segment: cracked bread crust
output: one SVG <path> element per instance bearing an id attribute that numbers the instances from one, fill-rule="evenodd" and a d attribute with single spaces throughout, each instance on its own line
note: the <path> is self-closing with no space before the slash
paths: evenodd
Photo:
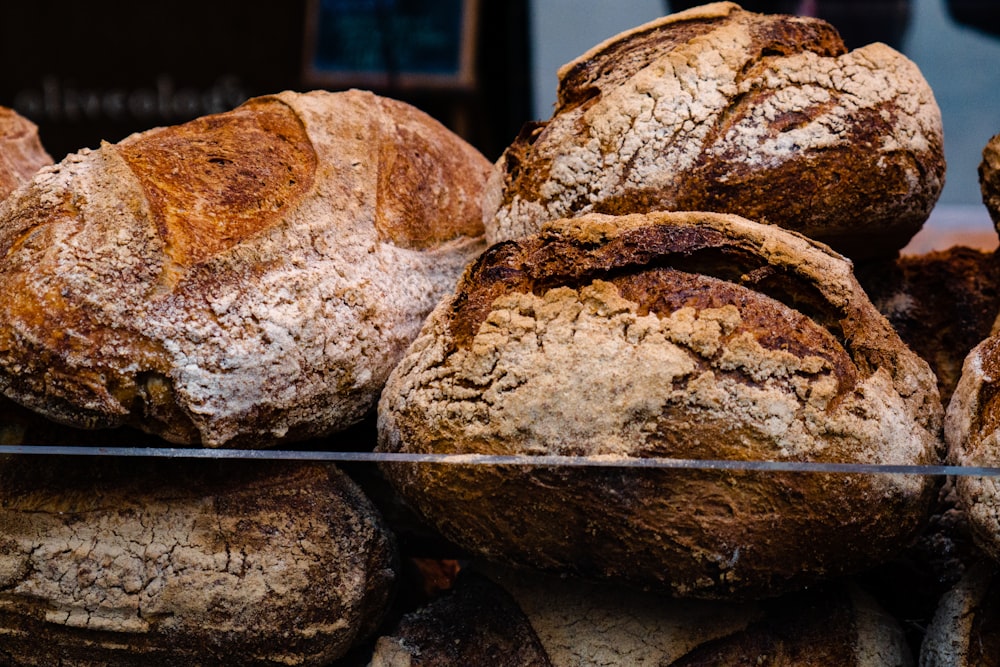
<path id="1" fill-rule="evenodd" d="M 493 246 L 467 269 L 455 292 L 438 306 L 386 385 L 379 406 L 379 451 L 543 455 L 930 464 L 940 460 L 942 411 L 930 367 L 904 346 L 855 281 L 847 261 L 799 235 L 732 216 L 708 213 L 662 213 L 614 217 L 595 214 L 549 224 L 538 235 Z M 563 469 L 480 466 L 414 466 L 384 464 L 398 492 L 451 540 L 481 555 L 541 568 L 620 579 L 690 597 L 766 596 L 879 563 L 899 551 L 922 526 L 935 490 L 928 477 L 659 470 Z"/>
<path id="2" fill-rule="evenodd" d="M 435 303 L 452 287 L 465 264 L 484 248 L 480 198 L 490 164 L 480 153 L 428 116 L 402 103 L 357 90 L 340 93 L 284 93 L 252 100 L 233 111 L 134 135 L 115 145 L 82 151 L 43 171 L 0 207 L 0 366 L 0 392 L 54 420 L 89 429 L 133 425 L 175 443 L 258 447 L 325 435 L 355 423 L 373 408 L 385 379 Z"/>
<path id="3" fill-rule="evenodd" d="M 0 106 L 0 202 L 4 199 L 15 189 L 31 178 L 43 166 L 50 165 L 53 161 L 41 144 L 35 124 L 9 108 Z"/>
<path id="4" fill-rule="evenodd" d="M 395 544 L 372 505 L 351 480 L 334 466 L 310 463 L 162 460 L 151 462 L 103 457 L 94 461 L 26 457 L 3 460 L 0 511 L 0 655 L 5 665 L 173 665 L 178 664 L 255 665 L 327 665 L 374 631 L 388 607 L 397 576 Z"/>
<path id="5" fill-rule="evenodd" d="M 854 258 L 893 255 L 919 230 L 940 194 L 945 174 L 941 116 L 931 90 L 914 63 L 886 45 L 876 43 L 848 53 L 831 25 L 813 18 L 755 14 L 723 1 L 668 16 L 608 40 L 561 69 L 558 105 L 549 121 L 526 127 L 496 163 L 483 209 L 489 243 L 536 232 L 544 221 L 591 212 L 618 214 L 663 210 L 719 211 L 789 228 L 821 241 Z"/>

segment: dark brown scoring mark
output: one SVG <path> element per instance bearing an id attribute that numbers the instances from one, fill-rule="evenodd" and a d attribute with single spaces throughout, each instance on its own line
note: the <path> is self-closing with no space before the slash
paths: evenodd
<path id="1" fill-rule="evenodd" d="M 858 664 L 854 646 L 857 641 L 856 620 L 848 596 L 841 594 L 822 595 L 812 594 L 799 594 L 785 598 L 780 605 L 772 604 L 764 619 L 728 636 L 705 643 L 678 660 L 671 663 L 671 667 L 705 667 L 721 665 L 736 667 L 766 665 L 770 667 L 850 667 Z"/>
<path id="2" fill-rule="evenodd" d="M 606 241 L 590 243 L 552 233 L 544 233 L 520 240 L 497 244 L 485 251 L 470 267 L 457 288 L 450 328 L 454 343 L 461 348 L 468 345 L 491 310 L 493 302 L 502 295 L 516 292 L 541 294 L 550 289 L 562 286 L 578 288 L 599 279 L 614 282 L 641 279 L 628 277 L 666 268 L 708 276 L 747 288 L 747 294 L 760 293 L 797 311 L 824 329 L 847 350 L 841 320 L 847 316 L 826 300 L 817 286 L 804 278 L 769 265 L 747 241 L 731 237 L 711 228 L 650 225 L 621 232 Z M 657 287 L 667 291 L 674 289 L 668 282 Z"/>
<path id="3" fill-rule="evenodd" d="M 273 98 L 258 98 L 230 112 L 204 117 L 185 124 L 151 131 L 117 145 L 117 149 L 140 181 L 151 208 L 157 230 L 164 241 L 170 258 L 176 266 L 188 267 L 211 258 L 268 229 L 280 221 L 284 213 L 295 206 L 312 186 L 317 166 L 317 156 L 303 125 L 294 112 L 283 103 Z"/>

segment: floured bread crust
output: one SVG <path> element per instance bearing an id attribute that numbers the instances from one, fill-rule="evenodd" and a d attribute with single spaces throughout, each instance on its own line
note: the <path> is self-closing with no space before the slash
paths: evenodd
<path id="1" fill-rule="evenodd" d="M 526 128 L 496 163 L 483 212 L 490 243 L 536 232 L 545 221 L 590 212 L 618 214 L 659 210 L 706 210 L 730 213 L 786 227 L 827 243 L 851 257 L 894 255 L 919 230 L 940 194 L 945 173 L 941 116 L 931 90 L 914 63 L 886 45 L 876 43 L 848 53 L 834 27 L 817 19 L 745 12 L 733 3 L 719 2 L 671 15 L 608 40 L 560 69 L 558 102 L 551 120 Z"/>
<path id="2" fill-rule="evenodd" d="M 287 93 L 254 99 L 233 111 L 131 136 L 118 144 L 82 151 L 43 171 L 0 208 L 0 322 L 0 389 L 9 397 L 56 420 L 87 428 L 132 424 L 174 443 L 259 446 L 327 434 L 356 422 L 373 407 L 384 380 L 436 301 L 451 288 L 466 263 L 483 249 L 480 199 L 489 164 L 481 154 L 428 116 L 407 105 L 360 91 Z"/>
<path id="3" fill-rule="evenodd" d="M 310 665 L 327 666 L 373 632 L 385 614 L 394 591 L 398 567 L 395 544 L 371 503 L 345 474 L 330 465 L 292 462 L 93 459 L 22 457 L 3 461 L 0 511 L 0 659 L 6 665 Z"/>
<path id="4" fill-rule="evenodd" d="M 705 213 L 663 213 L 617 217 L 592 215 L 551 223 L 537 235 L 493 246 L 468 268 L 455 293 L 437 307 L 384 389 L 379 408 L 380 451 L 801 461 L 915 464 L 939 461 L 941 409 L 931 369 L 904 345 L 864 295 L 843 258 L 799 236 L 733 216 Z M 933 495 L 933 481 L 927 477 L 473 466 L 384 466 L 398 491 L 453 541 L 487 556 L 546 569 L 622 579 L 689 597 L 764 596 L 878 563 L 900 549 L 920 529 Z"/>
<path id="5" fill-rule="evenodd" d="M 44 166 L 52 164 L 52 159 L 41 144 L 35 124 L 22 116 L 12 109 L 0 105 L 0 201 L 7 197 L 13 190 L 31 178 L 35 172 Z"/>
<path id="6" fill-rule="evenodd" d="M 983 150 L 982 157 L 978 170 L 982 199 L 996 228 L 1000 231 L 1000 133 L 989 140 Z"/>

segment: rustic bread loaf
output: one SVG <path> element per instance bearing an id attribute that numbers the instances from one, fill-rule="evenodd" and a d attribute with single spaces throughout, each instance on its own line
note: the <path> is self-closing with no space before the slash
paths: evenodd
<path id="1" fill-rule="evenodd" d="M 978 170 L 982 199 L 996 228 L 1000 231 L 1000 133 L 989 140 L 983 150 L 982 157 Z"/>
<path id="2" fill-rule="evenodd" d="M 998 440 L 1000 421 L 1000 404 L 998 400 L 1000 384 L 1000 337 L 995 333 L 981 342 L 969 353 L 964 362 L 961 376 L 947 408 L 945 420 L 945 432 L 949 462 L 955 465 L 974 467 L 980 466 L 993 467 L 1000 466 L 1000 444 Z M 955 486 L 959 504 L 964 509 L 972 536 L 976 544 L 994 559 L 1000 561 L 1000 491 L 997 486 L 997 478 L 989 475 L 964 475 L 955 477 Z"/>
<path id="3" fill-rule="evenodd" d="M 83 151 L 44 171 L 0 207 L 0 390 L 14 401 L 74 426 L 103 427 L 132 424 L 175 443 L 258 446 L 323 435 L 355 422 L 373 407 L 386 376 L 439 298 L 451 288 L 464 265 L 483 248 L 480 195 L 490 166 L 481 154 L 427 115 L 403 103 L 360 91 L 286 93 L 253 99 L 233 111 L 134 135 L 117 144 Z"/>
<path id="4" fill-rule="evenodd" d="M 1000 312 L 1000 257 L 995 253 L 962 246 L 952 247 L 919 255 L 904 255 L 893 260 L 876 260 L 855 264 L 855 274 L 876 307 L 889 321 L 905 343 L 929 363 L 937 378 L 942 402 L 946 406 L 959 379 L 965 357 L 975 346 L 990 334 L 996 314 Z"/>
<path id="5" fill-rule="evenodd" d="M 733 603 L 720 601 L 674 600 L 617 586 L 544 576 L 527 572 L 498 572 L 493 568 L 488 578 L 477 573 L 463 573 L 450 593 L 403 617 L 398 626 L 377 641 L 371 667 L 429 667 L 433 665 L 479 665 L 500 664 L 512 667 L 576 667 L 582 665 L 645 665 L 663 667 L 766 665 L 777 667 L 901 667 L 912 664 L 912 653 L 905 642 L 900 624 L 856 585 L 787 596 L 763 603 Z"/>
<path id="6" fill-rule="evenodd" d="M 52 164 L 52 159 L 41 144 L 35 124 L 22 116 L 12 109 L 0 106 L 0 200 L 4 199 L 16 188 L 31 178 L 41 167 Z"/>
<path id="7" fill-rule="evenodd" d="M 733 216 L 709 213 L 653 213 L 616 217 L 594 214 L 550 223 L 538 234 L 492 246 L 469 267 L 452 295 L 441 302 L 388 381 L 379 404 L 379 450 L 387 452 L 597 456 L 915 464 L 939 462 L 942 409 L 930 367 L 907 348 L 866 297 L 843 257 L 794 233 Z M 766 596 L 878 563 L 899 550 L 921 528 L 934 493 L 933 479 L 915 476 L 446 465 L 386 464 L 383 469 L 400 494 L 450 539 L 474 553 L 545 569 L 616 578 L 689 596 Z"/>
<path id="8" fill-rule="evenodd" d="M 375 630 L 387 610 L 396 579 L 395 543 L 365 495 L 335 466 L 293 462 L 57 458 L 23 457 L 0 461 L 0 659 L 6 665 L 328 665 Z"/>
<path id="9" fill-rule="evenodd" d="M 1000 585 L 995 564 L 984 563 L 973 566 L 958 583 L 942 597 L 936 613 L 928 627 L 920 652 L 920 667 L 995 667 L 1000 664 L 1000 634 L 996 631 L 1000 623 Z"/>
<path id="10" fill-rule="evenodd" d="M 894 254 L 920 229 L 941 192 L 945 172 L 941 116 L 931 90 L 914 63 L 882 43 L 847 52 L 834 27 L 817 19 L 747 12 L 724 1 L 673 14 L 611 38 L 560 69 L 557 107 L 549 121 L 527 127 L 496 163 L 483 212 L 490 244 L 536 231 L 544 221 L 591 212 L 618 214 L 659 210 L 706 210 L 731 213 L 797 230 L 852 257 Z"/>

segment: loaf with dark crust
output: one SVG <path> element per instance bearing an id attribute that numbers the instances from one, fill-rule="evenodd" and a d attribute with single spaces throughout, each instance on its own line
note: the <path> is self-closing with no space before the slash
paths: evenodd
<path id="1" fill-rule="evenodd" d="M 982 199 L 996 228 L 1000 232 L 1000 133 L 989 140 L 983 150 L 982 157 L 978 170 Z"/>
<path id="2" fill-rule="evenodd" d="M 0 462 L 0 660 L 6 665 L 259 665 L 328 665 L 375 631 L 385 614 L 394 591 L 398 566 L 394 541 L 369 501 L 347 476 L 333 466 L 309 462 L 229 461 L 20 457 Z"/>
<path id="3" fill-rule="evenodd" d="M 1000 257 L 995 253 L 962 246 L 955 246 L 919 255 L 904 255 L 892 261 L 877 260 L 855 264 L 855 274 L 876 307 L 889 321 L 905 343 L 929 363 L 937 378 L 942 402 L 946 406 L 958 382 L 965 357 L 977 344 L 990 335 L 996 315 L 1000 312 Z"/>
<path id="4" fill-rule="evenodd" d="M 558 103 L 550 120 L 526 127 L 496 163 L 483 211 L 490 244 L 537 231 L 544 221 L 591 212 L 618 214 L 659 210 L 705 210 L 729 213 L 789 228 L 826 243 L 853 258 L 894 255 L 921 228 L 941 192 L 945 172 L 941 115 L 930 88 L 914 63 L 880 42 L 848 53 L 834 27 L 815 18 L 749 13 L 733 3 L 719 2 L 673 14 L 611 38 L 559 69 Z"/>
<path id="5" fill-rule="evenodd" d="M 443 667 L 447 665 L 503 665 L 507 667 L 576 667 L 582 665 L 655 665 L 659 667 L 703 667 L 768 665 L 772 667 L 902 667 L 912 665 L 912 654 L 905 642 L 900 624 L 870 597 L 853 583 L 754 603 L 671 599 L 602 582 L 592 582 L 491 568 L 488 576 L 463 570 L 452 592 L 403 617 L 398 626 L 377 641 L 372 667 Z M 497 649 L 507 644 L 519 647 L 521 654 Z M 532 647 L 531 656 L 523 656 L 525 647 Z M 471 625 L 476 635 L 462 631 Z"/>
<path id="6" fill-rule="evenodd" d="M 466 263 L 484 248 L 480 198 L 490 164 L 480 153 L 436 121 L 407 104 L 360 91 L 317 93 L 286 93 L 253 99 L 233 111 L 134 135 L 116 144 L 79 152 L 39 174 L 0 206 L 0 391 L 12 399 L 55 420 L 84 428 L 134 425 L 174 443 L 255 447 L 321 436 L 355 423 L 372 409 L 386 377 L 434 304 L 451 288 Z"/>
<path id="7" fill-rule="evenodd" d="M 708 213 L 662 213 L 614 217 L 595 214 L 551 223 L 536 235 L 492 246 L 468 268 L 453 295 L 443 300 L 388 381 L 379 404 L 379 452 L 590 455 L 610 458 L 651 457 L 931 465 L 941 457 L 941 407 L 930 367 L 909 350 L 868 300 L 843 257 L 794 233 L 731 216 Z M 614 578 L 691 597 L 766 596 L 879 563 L 901 549 L 921 528 L 934 493 L 934 481 L 925 476 L 859 475 L 462 465 L 426 466 L 386 463 L 383 467 L 399 493 L 446 536 L 473 553 L 543 569 Z"/>
<path id="8" fill-rule="evenodd" d="M 53 160 L 45 150 L 39 138 L 37 128 L 34 123 L 22 116 L 12 109 L 0 105 L 0 201 L 7 197 L 12 191 L 32 177 L 34 173 L 44 166 L 52 164 Z"/>

